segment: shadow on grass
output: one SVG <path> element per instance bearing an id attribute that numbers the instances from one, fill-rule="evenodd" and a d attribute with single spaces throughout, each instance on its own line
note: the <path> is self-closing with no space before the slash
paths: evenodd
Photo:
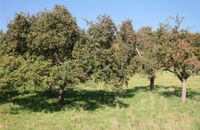
<path id="1" fill-rule="evenodd" d="M 16 91 L 14 91 L 0 92 L 0 104 L 5 104 L 10 102 L 19 106 L 19 110 L 28 110 L 36 112 L 53 112 L 60 111 L 66 108 L 67 109 L 81 109 L 89 111 L 93 111 L 99 108 L 101 108 L 105 106 L 111 107 L 115 107 L 117 106 L 121 108 L 127 108 L 129 105 L 125 103 L 121 100 L 119 99 L 126 98 L 130 98 L 134 97 L 136 93 L 143 92 L 148 92 L 150 91 L 148 86 L 139 86 L 137 87 L 124 89 L 122 93 L 119 95 L 118 93 L 109 91 L 99 90 L 76 90 L 70 89 L 65 92 L 65 98 L 64 105 L 62 106 L 57 105 L 58 91 L 54 91 L 50 92 L 46 91 L 37 91 L 30 93 L 31 92 L 23 93 L 23 94 Z M 173 86 L 167 87 L 159 86 L 155 86 L 155 90 L 152 92 L 158 93 L 163 96 L 168 97 L 175 96 L 180 97 L 181 95 L 181 88 Z M 193 90 L 188 88 L 187 91 L 187 97 L 190 98 L 194 98 L 192 97 L 199 95 L 200 97 L 200 93 L 198 90 L 197 92 Z"/>
<path id="2" fill-rule="evenodd" d="M 159 89 L 162 89 L 160 88 L 164 89 L 164 91 L 160 91 L 159 94 L 166 97 L 173 97 L 173 96 L 177 97 L 181 97 L 182 88 L 181 87 L 171 86 L 167 87 L 159 86 Z M 186 94 L 187 98 L 192 99 L 196 96 L 200 96 L 200 91 L 196 89 L 187 88 L 187 93 Z"/>
<path id="3" fill-rule="evenodd" d="M 37 91 L 30 93 L 22 94 L 16 91 L 12 91 L 4 92 L 5 93 L 0 92 L 0 104 L 12 103 L 18 105 L 19 105 L 21 110 L 30 110 L 36 112 L 44 111 L 45 112 L 52 112 L 59 111 L 65 108 L 70 109 L 83 109 L 88 111 L 92 111 L 105 106 L 113 107 L 117 106 L 121 108 L 124 107 L 124 108 L 128 107 L 128 105 L 117 98 L 117 94 L 115 92 L 111 92 L 100 90 L 93 91 L 87 90 L 69 90 L 65 92 L 65 100 L 63 106 L 59 106 L 57 102 L 58 98 L 58 91 L 54 91 L 50 92 L 46 91 Z"/>
<path id="4" fill-rule="evenodd" d="M 166 86 L 168 87 L 160 85 L 156 85 L 155 84 L 154 89 L 152 92 L 160 94 L 161 96 L 168 97 L 181 97 L 181 93 L 182 89 L 181 87 L 173 86 Z M 139 86 L 141 87 L 136 87 L 132 89 L 126 89 L 125 92 L 124 97 L 130 97 L 130 98 L 134 96 L 134 94 L 138 93 L 139 92 L 150 92 L 149 86 Z M 200 96 L 200 89 L 195 89 L 187 88 L 187 98 L 192 99 L 197 96 Z"/>

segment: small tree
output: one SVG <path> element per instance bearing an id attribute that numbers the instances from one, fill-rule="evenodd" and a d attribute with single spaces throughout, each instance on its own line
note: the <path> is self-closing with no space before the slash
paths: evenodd
<path id="1" fill-rule="evenodd" d="M 144 73 L 148 78 L 150 81 L 150 90 L 153 90 L 154 88 L 154 81 L 156 77 L 156 71 L 158 71 L 161 67 L 159 63 L 159 62 L 156 57 L 157 57 L 157 53 L 158 49 L 156 33 L 152 31 L 151 27 L 144 27 L 140 29 L 137 34 L 138 38 L 137 39 L 138 44 L 141 56 L 140 58 L 139 56 L 140 66 L 142 66 L 138 68 L 140 68 L 140 72 Z"/>
<path id="2" fill-rule="evenodd" d="M 159 59 L 157 60 L 161 61 L 166 70 L 167 70 L 175 74 L 182 83 L 182 94 L 181 98 L 182 102 L 186 102 L 186 82 L 189 77 L 194 74 L 197 74 L 200 70 L 200 62 L 196 56 L 195 55 L 195 49 L 192 45 L 194 42 L 194 35 L 188 31 L 180 28 L 181 22 L 182 24 L 182 20 L 180 17 L 176 17 L 174 26 L 167 24 L 165 24 L 161 25 L 158 31 L 158 34 L 160 42 Z"/>

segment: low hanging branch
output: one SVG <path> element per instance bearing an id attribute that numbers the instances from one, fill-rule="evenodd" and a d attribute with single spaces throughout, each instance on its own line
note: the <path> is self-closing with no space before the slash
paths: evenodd
<path id="1" fill-rule="evenodd" d="M 136 46 L 136 51 L 138 54 L 141 59 L 142 57 L 137 47 Z"/>

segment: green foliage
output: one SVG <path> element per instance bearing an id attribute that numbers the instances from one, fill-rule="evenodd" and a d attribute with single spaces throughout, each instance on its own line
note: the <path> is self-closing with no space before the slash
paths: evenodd
<path id="1" fill-rule="evenodd" d="M 160 47 L 158 53 L 159 53 L 158 57 L 158 61 L 162 62 L 162 64 L 165 68 L 167 70 L 174 73 L 182 82 L 183 79 L 187 79 L 192 75 L 198 73 L 200 70 L 200 62 L 196 56 L 195 55 L 195 48 L 192 44 L 194 43 L 195 38 L 192 33 L 191 34 L 188 30 L 182 29 L 180 27 L 182 20 L 180 17 L 176 17 L 175 22 L 175 26 L 173 26 L 169 24 L 165 25 L 161 25 L 160 30 L 162 30 L 158 32 L 160 36 L 159 39 L 164 39 L 162 44 L 160 44 Z"/>
<path id="2" fill-rule="evenodd" d="M 61 64 L 57 66 L 54 66 L 51 71 L 53 77 L 52 84 L 54 86 L 61 87 L 66 88 L 64 87 L 70 88 L 74 86 L 76 84 L 81 83 L 79 82 L 84 82 L 87 78 L 86 74 L 83 71 L 78 65 L 79 64 L 73 63 L 75 62 L 71 60 L 67 60 L 69 61 L 64 62 Z"/>
<path id="3" fill-rule="evenodd" d="M 0 64 L 0 89 L 15 89 L 23 91 L 26 90 L 38 90 L 43 88 L 43 89 L 48 86 L 49 79 L 48 79 L 50 74 L 51 62 L 47 61 L 46 62 L 43 58 L 37 57 L 32 57 L 28 59 L 26 59 L 20 56 L 17 57 L 13 56 L 3 55 L 5 56 L 1 56 L 0 58 L 2 62 Z"/>
<path id="4" fill-rule="evenodd" d="M 154 78 L 156 77 L 155 73 L 161 68 L 161 66 L 158 61 L 156 57 L 157 57 L 158 48 L 157 37 L 156 33 L 152 31 L 151 27 L 142 27 L 137 33 L 138 39 L 137 37 L 138 46 L 139 52 L 140 50 L 141 57 L 139 57 L 140 67 L 140 72 L 148 76 L 149 80 L 150 78 Z"/>
<path id="5" fill-rule="evenodd" d="M 3 55 L 5 48 L 4 40 L 5 36 L 4 32 L 1 30 L 0 31 L 0 56 Z"/>
<path id="6" fill-rule="evenodd" d="M 0 57 L 1 60 L 0 65 L 0 80 L 1 80 L 0 84 L 0 88 L 3 89 L 14 89 L 12 88 L 16 87 L 16 83 L 14 82 L 16 82 L 15 77 L 16 70 L 18 70 L 19 69 L 21 64 L 22 64 L 22 59 L 24 58 L 20 57 L 17 57 L 4 55 Z"/>
<path id="7" fill-rule="evenodd" d="M 132 23 L 132 21 L 130 20 L 125 20 L 127 21 L 123 21 L 121 27 L 120 25 L 119 35 L 120 41 L 125 44 L 130 44 L 132 45 L 131 49 L 132 48 L 134 49 L 135 46 L 136 48 L 136 40 L 137 38 L 136 33 L 133 28 Z"/>
<path id="8" fill-rule="evenodd" d="M 104 82 L 107 84 L 111 84 L 115 86 L 115 88 L 121 88 L 124 83 L 127 83 L 128 79 L 126 72 L 127 70 L 125 65 L 127 65 L 126 63 L 120 62 L 119 55 L 120 57 L 120 51 L 116 50 L 112 47 L 115 37 L 116 32 L 116 28 L 110 17 L 105 15 L 103 16 L 99 16 L 97 19 L 97 23 L 93 24 L 90 23 L 90 26 L 87 34 L 84 34 L 84 32 L 80 41 L 75 47 L 73 53 L 73 55 L 79 65 L 83 68 L 84 72 L 86 72 L 88 76 L 92 78 L 97 82 Z"/>
<path id="9" fill-rule="evenodd" d="M 198 33 L 196 34 L 195 35 L 195 40 L 193 44 L 194 44 L 195 48 L 195 54 L 199 59 L 200 61 L 200 34 Z"/>
<path id="10" fill-rule="evenodd" d="M 118 56 L 120 55 L 119 51 L 117 51 L 112 48 L 107 49 L 101 48 L 96 47 L 95 45 L 90 38 L 88 38 L 84 39 L 82 43 L 76 44 L 75 49 L 74 47 L 75 51 L 73 53 L 74 58 L 76 58 L 76 63 L 82 68 L 85 73 L 87 73 L 88 78 L 92 78 L 97 82 L 104 82 L 108 84 L 114 84 L 115 87 L 120 88 L 126 81 L 127 83 L 128 78 L 125 72 L 127 70 L 126 69 L 122 67 L 125 67 L 125 64 L 119 62 L 120 60 Z"/>
<path id="11" fill-rule="evenodd" d="M 4 89 L 31 90 L 36 90 L 58 86 L 63 89 L 67 86 L 72 86 L 78 82 L 77 80 L 84 81 L 87 77 L 82 70 L 81 66 L 79 63 L 72 59 L 72 52 L 75 44 L 81 42 L 80 35 L 81 32 L 78 27 L 75 19 L 65 7 L 56 5 L 53 10 L 41 12 L 36 15 L 29 17 L 23 14 L 17 14 L 14 20 L 10 22 L 8 26 L 8 30 L 5 35 L 6 36 L 1 35 L 0 49 L 5 49 L 5 52 L 1 52 L 1 55 L 5 54 L 1 57 L 3 62 L 1 64 L 0 78 L 1 82 L 0 88 Z"/>
<path id="12" fill-rule="evenodd" d="M 110 49 L 106 50 L 98 50 L 95 57 L 95 68 L 94 72 L 95 72 L 93 76 L 95 77 L 96 82 L 105 82 L 105 83 L 114 85 L 116 88 L 120 88 L 121 90 L 122 85 L 127 82 L 128 78 L 125 72 L 126 70 L 121 66 L 117 60 L 116 53 L 113 49 Z"/>
<path id="13" fill-rule="evenodd" d="M 91 24 L 91 22 L 88 30 L 88 33 L 91 37 L 93 40 L 93 45 L 94 43 L 96 47 L 101 48 L 107 49 L 111 47 L 112 45 L 112 43 L 115 37 L 116 31 L 116 27 L 112 20 L 109 16 L 105 15 L 101 15 L 97 17 L 97 22 L 95 24 Z"/>
<path id="14" fill-rule="evenodd" d="M 33 16 L 31 22 L 30 33 L 29 38 L 29 42 L 28 46 L 31 54 L 40 55 L 44 56 L 49 59 L 52 59 L 54 63 L 58 63 L 63 61 L 65 59 L 71 58 L 71 54 L 73 50 L 73 48 L 75 44 L 79 39 L 79 30 L 75 19 L 65 7 L 56 5 L 53 10 L 44 12 L 42 12 L 36 16 Z"/>
<path id="15" fill-rule="evenodd" d="M 149 79 L 153 78 L 154 80 L 156 71 L 163 67 L 164 69 L 174 73 L 180 80 L 187 79 L 190 75 L 198 73 L 200 71 L 199 34 L 195 35 L 188 31 L 180 28 L 181 21 L 177 18 L 175 26 L 167 25 L 162 24 L 156 33 L 149 27 L 145 27 L 136 32 L 133 28 L 131 19 L 124 21 L 118 30 L 110 16 L 104 15 L 97 17 L 97 21 L 95 23 L 89 22 L 89 26 L 87 31 L 81 30 L 78 26 L 75 19 L 65 7 L 56 5 L 52 10 L 41 12 L 35 15 L 29 16 L 25 14 L 16 14 L 16 17 L 8 25 L 8 29 L 6 33 L 0 32 L 0 89 L 35 90 L 51 88 L 59 89 L 59 103 L 63 105 L 64 99 L 64 94 L 65 90 L 81 82 L 84 82 L 89 79 L 93 79 L 97 82 L 104 82 L 112 85 L 116 88 L 122 88 L 123 85 L 128 83 L 129 77 L 133 76 L 139 68 L 147 75 Z"/>
<path id="16" fill-rule="evenodd" d="M 133 76 L 135 74 L 136 70 L 138 67 L 138 61 L 136 57 L 138 56 L 136 49 L 137 51 L 137 36 L 135 31 L 133 28 L 132 21 L 130 20 L 125 20 L 127 21 L 123 21 L 117 36 L 116 43 L 119 44 L 117 48 L 115 48 L 115 55 L 119 68 L 119 69 L 123 70 L 124 73 L 123 74 L 127 77 Z"/>
<path id="17" fill-rule="evenodd" d="M 94 73 L 95 64 L 95 62 L 94 58 L 96 54 L 95 53 L 95 46 L 92 42 L 92 39 L 82 31 L 80 34 L 80 38 L 78 42 L 75 45 L 73 50 L 72 55 L 73 58 L 76 62 L 83 70 L 88 76 L 88 78 L 92 76 L 91 75 Z"/>
<path id="18" fill-rule="evenodd" d="M 83 69 L 79 67 L 77 63 L 74 62 L 76 61 L 71 60 L 67 60 L 61 64 L 53 67 L 52 70 L 52 74 L 53 80 L 51 80 L 50 85 L 54 87 L 58 87 L 59 89 L 59 98 L 58 103 L 61 105 L 63 105 L 64 101 L 64 94 L 66 89 L 72 88 L 77 84 L 81 82 L 83 82 L 87 79 L 87 75 L 83 72 Z"/>
<path id="19" fill-rule="evenodd" d="M 0 43 L 3 42 L 5 34 L 4 33 L 1 29 L 0 31 Z"/>
<path id="20" fill-rule="evenodd" d="M 28 21 L 28 16 L 27 16 L 24 14 L 16 14 L 15 19 L 8 24 L 8 30 L 5 35 L 4 43 L 3 43 L 5 47 L 4 49 L 5 49 L 4 51 L 13 55 L 18 54 L 24 54 L 27 50 L 28 49 L 27 46 L 28 43 L 27 38 L 29 32 L 30 24 L 29 19 Z"/>

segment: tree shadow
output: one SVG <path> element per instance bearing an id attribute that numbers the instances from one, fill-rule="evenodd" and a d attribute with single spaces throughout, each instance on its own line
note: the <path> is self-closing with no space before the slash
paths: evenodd
<path id="1" fill-rule="evenodd" d="M 12 91 L 0 92 L 0 104 L 12 103 L 18 105 L 19 107 L 20 105 L 19 110 L 29 110 L 35 112 L 53 112 L 60 111 L 64 109 L 81 109 L 89 111 L 93 111 L 99 108 L 106 107 L 104 106 L 113 107 L 126 108 L 129 106 L 128 104 L 123 102 L 120 98 L 130 98 L 134 96 L 137 92 L 144 91 L 148 91 L 148 88 L 145 86 L 139 86 L 137 87 L 124 89 L 122 93 L 114 92 L 116 91 L 96 90 L 84 90 L 68 89 L 65 93 L 65 100 L 63 105 L 62 106 L 58 105 L 57 101 L 58 99 L 58 91 L 43 91 L 25 92 L 21 93 L 17 91 Z"/>
<path id="2" fill-rule="evenodd" d="M 150 91 L 149 88 L 149 86 L 135 86 L 137 87 L 133 87 L 124 89 L 122 93 L 118 95 L 123 98 L 131 98 L 135 96 L 135 94 L 139 93 L 140 92 L 146 92 Z"/>
<path id="3" fill-rule="evenodd" d="M 15 104 L 19 106 L 19 110 L 30 110 L 34 112 L 41 112 L 39 111 L 47 112 L 51 112 L 60 111 L 64 109 L 83 109 L 89 111 L 93 111 L 99 108 L 106 106 L 111 107 L 115 107 L 117 106 L 121 108 L 127 108 L 128 106 L 129 105 L 123 102 L 118 98 L 117 99 L 117 94 L 118 93 L 101 90 L 92 91 L 90 90 L 76 90 L 70 89 L 65 92 L 65 100 L 63 105 L 62 106 L 58 105 L 57 101 L 58 99 L 58 91 L 50 91 L 52 92 L 46 91 L 35 91 L 31 93 L 29 93 L 23 94 L 16 91 L 11 91 L 3 92 L 5 93 L 0 92 L 0 104 L 11 103 Z"/>
<path id="4" fill-rule="evenodd" d="M 6 103 L 11 102 L 12 98 L 17 96 L 21 94 L 19 92 L 15 90 L 10 90 L 12 91 L 0 91 L 0 104 L 2 104 Z"/>
<path id="5" fill-rule="evenodd" d="M 12 103 L 17 105 L 18 107 L 19 105 L 18 111 L 21 110 L 29 110 L 35 112 L 53 112 L 60 111 L 66 109 L 78 109 L 76 110 L 82 109 L 88 111 L 93 111 L 99 108 L 102 108 L 106 106 L 111 107 L 127 108 L 130 105 L 123 101 L 123 98 L 130 98 L 134 97 L 137 93 L 144 92 L 150 92 L 149 87 L 150 86 L 136 86 L 138 87 L 127 88 L 123 90 L 120 94 L 116 92 L 112 91 L 100 90 L 85 90 L 68 89 L 65 93 L 65 100 L 63 106 L 58 105 L 57 101 L 58 99 L 58 91 L 38 91 L 22 93 L 15 91 L 0 92 L 0 104 Z M 154 91 L 151 92 L 157 93 L 161 95 L 166 97 L 170 97 L 174 96 L 179 97 L 181 96 L 181 89 L 180 87 L 172 86 L 167 87 L 161 86 L 157 86 L 156 84 Z M 191 98 L 191 99 L 196 96 L 200 96 L 200 91 L 196 91 L 192 89 L 188 88 L 187 91 L 187 98 Z"/>
<path id="6" fill-rule="evenodd" d="M 139 92 L 151 92 L 160 94 L 160 95 L 168 98 L 171 97 L 181 97 L 181 93 L 182 89 L 181 87 L 173 86 L 167 86 L 159 85 L 155 85 L 153 91 L 150 91 L 149 86 L 139 86 L 129 89 L 125 89 L 123 97 L 126 98 L 131 98 L 136 94 Z M 196 101 L 195 97 L 200 96 L 200 89 L 197 89 L 187 88 L 187 92 L 186 95 L 188 99 L 195 99 Z"/>
<path id="7" fill-rule="evenodd" d="M 177 97 L 181 97 L 182 88 L 180 87 L 174 86 L 162 87 L 164 86 L 159 86 L 159 89 L 161 89 L 161 88 L 165 90 L 158 93 L 161 95 L 167 97 L 175 97 L 173 96 Z M 199 96 L 200 96 L 200 91 L 196 89 L 187 88 L 187 90 L 186 97 L 190 99 L 194 99 L 194 97 Z"/>

